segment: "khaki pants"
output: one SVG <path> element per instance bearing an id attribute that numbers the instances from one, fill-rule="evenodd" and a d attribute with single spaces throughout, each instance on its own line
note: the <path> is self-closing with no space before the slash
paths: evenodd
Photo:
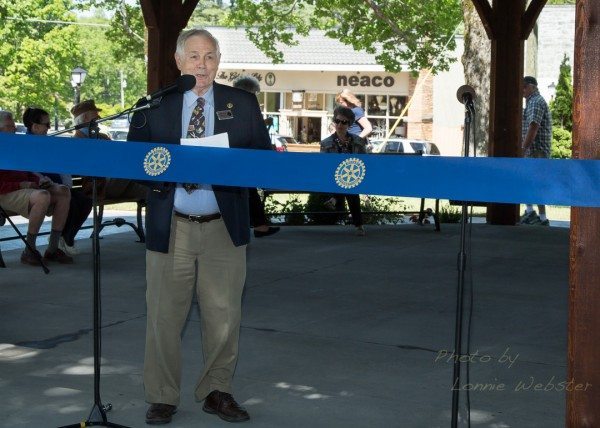
<path id="1" fill-rule="evenodd" d="M 181 334 L 191 305 L 194 288 L 200 308 L 204 369 L 196 385 L 195 396 L 198 401 L 202 400 L 213 390 L 231 393 L 231 383 L 237 361 L 241 311 L 241 299 L 246 273 L 246 246 L 234 247 L 222 219 L 200 224 L 173 216 L 168 254 L 147 251 L 146 261 L 147 265 L 147 326 L 144 371 L 145 399 L 150 403 L 179 404 L 181 375 Z"/>

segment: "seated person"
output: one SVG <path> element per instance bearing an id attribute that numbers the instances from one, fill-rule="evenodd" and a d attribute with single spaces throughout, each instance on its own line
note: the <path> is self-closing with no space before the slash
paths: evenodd
<path id="1" fill-rule="evenodd" d="M 97 180 L 98 196 L 100 200 L 107 199 L 115 199 L 142 200 L 146 199 L 147 189 L 146 187 L 131 180 L 109 178 Z M 75 105 L 71 110 L 75 125 L 89 122 L 100 118 L 99 112 L 102 110 L 96 106 L 94 100 L 87 100 Z M 88 128 L 83 128 L 76 131 L 74 138 L 90 138 Z M 83 185 L 84 192 L 91 196 L 91 180 L 84 180 Z M 105 140 L 111 140 L 109 135 L 102 133 L 98 133 L 98 139 Z"/>
<path id="2" fill-rule="evenodd" d="M 82 189 L 72 189 L 72 175 L 64 174 L 42 173 L 55 183 L 64 185 L 70 188 L 71 193 L 71 197 L 68 215 L 59 243 L 59 248 L 68 255 L 75 255 L 77 252 L 75 248 L 75 237 L 90 214 L 92 207 L 92 199 L 84 193 Z M 27 129 L 27 134 L 40 135 L 46 135 L 50 126 L 50 120 L 48 112 L 42 109 L 30 107 L 26 109 L 23 115 L 23 122 Z"/>
<path id="3" fill-rule="evenodd" d="M 37 236 L 46 215 L 52 215 L 52 221 L 51 232 L 48 246 L 43 257 L 45 261 L 54 261 L 67 264 L 73 263 L 73 259 L 58 248 L 58 242 L 63 230 L 68 213 L 70 198 L 70 193 L 67 187 L 52 182 L 49 178 L 39 174 L 28 172 L 0 170 L 0 205 L 5 209 L 19 214 L 29 219 L 27 235 L 27 241 L 32 249 L 26 248 L 21 255 L 21 263 L 39 266 L 41 257 L 36 248 Z M 15 132 L 16 128 L 12 115 L 5 112 L 0 112 L 0 132 Z"/>

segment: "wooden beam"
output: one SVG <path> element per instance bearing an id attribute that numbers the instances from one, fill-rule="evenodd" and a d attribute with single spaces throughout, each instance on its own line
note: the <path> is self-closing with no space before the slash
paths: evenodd
<path id="1" fill-rule="evenodd" d="M 148 92 L 153 92 L 172 83 L 180 73 L 176 66 L 174 58 L 176 43 L 179 33 L 187 24 L 188 20 L 184 18 L 184 6 L 180 1 L 164 0 L 142 0 L 142 4 L 147 11 L 144 15 L 144 20 L 149 19 L 150 23 L 146 22 L 148 33 L 148 59 L 147 84 Z M 192 4 L 186 2 L 188 8 Z"/>
<path id="2" fill-rule="evenodd" d="M 185 28 L 195 9 L 199 2 L 199 0 L 185 0 L 183 4 L 182 11 L 182 19 L 185 23 L 184 22 L 183 28 Z"/>
<path id="3" fill-rule="evenodd" d="M 574 208 L 571 213 L 568 347 L 568 364 L 567 381 L 573 381 L 573 387 L 566 390 L 566 426 L 570 428 L 593 427 L 600 426 L 600 226 L 600 208 Z M 600 120 L 600 111 L 598 107 L 600 100 L 600 42 L 600 2 L 596 0 L 576 0 L 576 21 L 574 67 L 574 102 L 573 157 L 581 159 L 600 159 L 600 131 L 598 127 Z"/>
<path id="4" fill-rule="evenodd" d="M 496 38 L 494 30 L 494 18 L 493 11 L 490 5 L 487 0 L 472 0 L 474 6 L 477 11 L 489 39 L 492 40 Z"/>
<path id="5" fill-rule="evenodd" d="M 521 39 L 526 40 L 531 32 L 543 8 L 547 2 L 547 0 L 532 0 L 525 13 L 522 18 L 521 31 Z"/>
<path id="6" fill-rule="evenodd" d="M 490 134 L 488 155 L 495 157 L 519 157 L 521 142 L 522 100 L 522 81 L 524 65 L 524 42 L 520 39 L 522 18 L 525 11 L 525 0 L 515 0 L 511 1 L 494 1 L 493 9 L 495 26 L 494 30 L 496 38 L 491 41 L 492 52 L 490 80 Z M 488 223 L 500 225 L 516 225 L 518 218 L 518 205 L 510 204 L 490 204 L 487 213 Z"/>
<path id="7" fill-rule="evenodd" d="M 158 0 L 140 0 L 140 3 L 145 24 L 147 28 L 158 28 L 158 21 L 157 17 L 158 13 Z"/>

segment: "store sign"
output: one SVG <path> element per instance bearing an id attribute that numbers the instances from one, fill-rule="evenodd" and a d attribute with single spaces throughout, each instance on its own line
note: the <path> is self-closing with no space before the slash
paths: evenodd
<path id="1" fill-rule="evenodd" d="M 348 76 L 342 75 L 337 75 L 337 86 L 344 87 L 350 86 L 351 87 L 393 87 L 395 83 L 395 79 L 391 76 L 371 76 L 365 75 L 361 76 L 355 75 Z"/>
<path id="2" fill-rule="evenodd" d="M 244 75 L 250 75 L 256 78 L 259 82 L 263 82 L 263 78 L 262 73 L 256 73 L 258 72 L 250 73 L 242 73 L 235 71 L 219 71 L 219 72 L 216 77 L 217 79 L 224 80 L 230 82 L 232 82 L 239 77 L 240 77 Z"/>
<path id="3" fill-rule="evenodd" d="M 268 72 L 265 76 L 265 82 L 267 85 L 268 86 L 272 86 L 274 85 L 276 81 L 276 77 L 274 73 L 270 72 Z"/>

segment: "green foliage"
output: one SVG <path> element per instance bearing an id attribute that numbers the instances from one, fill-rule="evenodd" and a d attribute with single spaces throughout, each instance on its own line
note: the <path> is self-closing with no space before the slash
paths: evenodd
<path id="1" fill-rule="evenodd" d="M 576 2 L 576 0 L 548 0 L 548 4 L 551 5 L 574 5 Z"/>
<path id="2" fill-rule="evenodd" d="M 327 36 L 353 46 L 357 50 L 362 50 L 376 55 L 377 61 L 389 71 L 399 71 L 407 67 L 411 70 L 433 67 L 433 71 L 446 70 L 453 60 L 452 51 L 455 46 L 453 34 L 462 19 L 461 0 L 388 0 L 383 8 L 374 2 L 359 2 L 347 0 L 237 0 L 228 19 L 230 25 L 245 26 L 248 37 L 258 48 L 276 63 L 283 62 L 282 44 L 290 46 L 296 44 L 295 35 L 306 36 L 311 28 L 323 29 Z"/>
<path id="3" fill-rule="evenodd" d="M 103 109 L 102 115 L 108 116 L 110 111 L 120 110 L 121 72 L 126 82 L 125 95 L 125 107 L 132 105 L 138 98 L 146 93 L 146 67 L 143 59 L 136 55 L 129 55 L 117 60 L 115 53 L 123 49 L 110 40 L 105 28 L 82 26 L 79 30 L 79 35 L 82 41 L 82 59 L 81 66 L 88 71 L 88 75 L 81 89 L 81 99 L 95 99 L 97 103 L 105 105 L 108 110 Z M 91 19 L 85 22 L 106 24 L 109 20 L 99 16 Z M 115 110 L 109 107 L 115 105 Z"/>
<path id="4" fill-rule="evenodd" d="M 305 204 L 300 199 L 298 195 L 294 195 L 290 197 L 283 203 L 275 199 L 271 195 L 266 199 L 264 209 L 266 213 L 276 213 L 284 215 L 285 223 L 292 225 L 301 225 L 305 223 L 306 219 L 304 214 L 305 210 Z"/>
<path id="5" fill-rule="evenodd" d="M 363 220 L 365 224 L 394 224 L 403 223 L 406 221 L 404 216 L 401 211 L 408 209 L 399 198 L 392 197 L 370 196 L 365 196 L 361 201 L 361 206 L 363 213 Z"/>
<path id="6" fill-rule="evenodd" d="M 317 224 L 332 225 L 337 223 L 341 219 L 341 214 L 335 212 L 336 208 L 326 203 L 331 197 L 331 195 L 319 193 L 310 193 L 307 202 L 304 208 L 308 218 L 312 223 Z"/>
<path id="7" fill-rule="evenodd" d="M 324 225 L 332 225 L 337 224 L 347 216 L 340 212 L 336 212 L 336 207 L 326 204 L 332 195 L 320 193 L 309 193 L 306 203 L 303 203 L 298 195 L 292 195 L 284 202 L 277 201 L 271 194 L 265 201 L 265 212 L 271 214 L 283 214 L 286 224 L 301 225 L 306 223 Z M 391 197 L 369 196 L 363 195 L 361 199 L 361 207 L 363 214 L 363 220 L 365 224 L 396 224 L 406 222 L 402 210 L 408 209 L 399 198 Z"/>
<path id="8" fill-rule="evenodd" d="M 439 214 L 439 219 L 440 223 L 459 223 L 462 216 L 461 211 L 459 208 L 448 205 L 445 205 L 441 207 Z"/>
<path id="9" fill-rule="evenodd" d="M 553 126 L 552 138 L 551 157 L 554 158 L 572 158 L 572 134 L 569 130 L 562 128 L 558 126 Z"/>
<path id="10" fill-rule="evenodd" d="M 3 42 L 0 46 L 0 106 L 13 112 L 18 119 L 26 106 L 38 106 L 50 112 L 54 112 L 55 100 L 60 113 L 65 114 L 73 92 L 69 82 L 70 72 L 80 57 L 79 45 L 76 28 L 72 26 L 39 21 L 39 20 L 74 21 L 76 16 L 70 11 L 71 2 L 60 0 L 28 0 L 14 1 L 0 0 L 0 38 Z"/>
<path id="11" fill-rule="evenodd" d="M 200 0 L 189 22 L 188 27 L 201 26 L 201 27 L 208 26 L 218 26 L 225 25 L 229 11 L 229 8 L 224 6 L 222 1 L 218 0 Z"/>
<path id="12" fill-rule="evenodd" d="M 550 108 L 552 116 L 552 121 L 554 125 L 567 129 L 568 131 L 572 131 L 573 121 L 573 92 L 571 68 L 567 55 L 565 54 L 560 66 L 560 71 L 554 99 L 550 103 Z"/>

